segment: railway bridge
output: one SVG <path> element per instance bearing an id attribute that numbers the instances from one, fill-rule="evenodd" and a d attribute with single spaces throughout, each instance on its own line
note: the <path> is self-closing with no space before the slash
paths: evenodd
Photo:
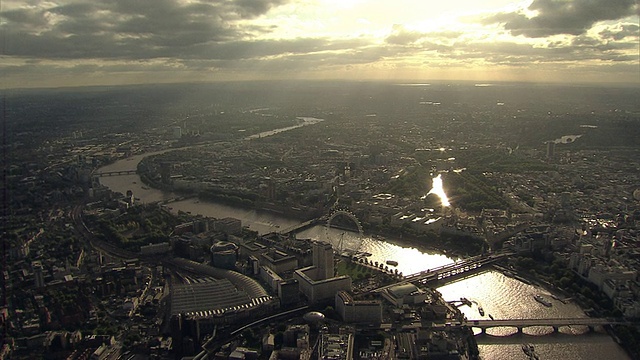
<path id="1" fill-rule="evenodd" d="M 100 177 L 115 176 L 129 175 L 136 174 L 137 170 L 133 169 L 135 170 L 122 170 L 112 171 L 94 172 L 93 175 L 96 176 Z"/>
<path id="2" fill-rule="evenodd" d="M 412 283 L 418 283 L 425 284 L 437 282 L 441 283 L 451 280 L 455 280 L 470 273 L 482 270 L 488 265 L 492 264 L 506 257 L 515 254 L 510 251 L 504 251 L 483 255 L 475 256 L 455 263 L 442 266 L 406 276 L 395 283 L 371 290 L 370 292 L 380 292 L 392 287 L 403 284 Z"/>

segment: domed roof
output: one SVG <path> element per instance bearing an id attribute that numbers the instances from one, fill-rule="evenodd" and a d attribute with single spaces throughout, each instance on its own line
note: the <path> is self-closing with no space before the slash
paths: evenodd
<path id="1" fill-rule="evenodd" d="M 633 195 L 634 199 L 640 201 L 640 188 L 636 189 L 633 193 Z"/>
<path id="2" fill-rule="evenodd" d="M 211 246 L 210 251 L 213 252 L 236 251 L 239 247 L 237 245 L 231 242 L 225 241 L 218 241 Z"/>
<path id="3" fill-rule="evenodd" d="M 325 317 L 321 312 L 313 311 L 309 312 L 307 312 L 303 317 L 304 320 L 310 323 L 319 323 L 324 321 Z"/>

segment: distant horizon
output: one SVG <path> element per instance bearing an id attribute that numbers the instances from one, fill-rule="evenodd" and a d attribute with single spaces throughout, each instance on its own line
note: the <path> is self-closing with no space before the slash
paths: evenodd
<path id="1" fill-rule="evenodd" d="M 577 82 L 569 83 L 563 82 L 508 80 L 475 80 L 453 79 L 425 79 L 421 80 L 401 79 L 338 79 L 340 78 L 316 79 L 313 78 L 309 79 L 255 79 L 192 81 L 150 82 L 106 84 L 69 85 L 49 86 L 0 87 L 0 91 L 54 90 L 58 89 L 63 90 L 101 88 L 139 87 L 150 86 L 183 85 L 205 85 L 228 84 L 255 83 L 302 83 L 306 82 L 313 83 L 338 83 L 342 82 L 347 83 L 377 83 L 393 85 L 424 86 L 460 83 L 461 84 L 487 85 L 487 87 L 505 85 L 515 85 L 519 84 L 523 85 L 546 86 L 571 87 L 592 87 L 615 88 L 640 88 L 640 82 Z"/>

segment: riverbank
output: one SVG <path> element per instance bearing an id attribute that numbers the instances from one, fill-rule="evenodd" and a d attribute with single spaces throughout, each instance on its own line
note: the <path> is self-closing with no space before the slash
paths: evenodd
<path id="1" fill-rule="evenodd" d="M 603 306 L 602 294 L 598 294 L 599 299 L 588 298 L 580 291 L 572 291 L 572 288 L 564 289 L 553 284 L 552 282 L 533 275 L 529 272 L 531 269 L 506 268 L 495 264 L 493 268 L 505 275 L 541 288 L 550 293 L 552 298 L 565 304 L 572 302 L 580 308 L 587 317 L 621 317 L 621 314 L 616 314 L 616 311 L 611 309 L 611 306 Z M 605 326 L 604 329 L 619 346 L 633 359 L 640 359 L 640 347 L 637 342 L 638 336 L 638 331 L 635 327 L 619 326 Z M 583 278 L 572 282 L 577 286 L 582 285 L 582 289 L 590 285 Z M 546 276 L 553 276 L 551 273 Z"/>

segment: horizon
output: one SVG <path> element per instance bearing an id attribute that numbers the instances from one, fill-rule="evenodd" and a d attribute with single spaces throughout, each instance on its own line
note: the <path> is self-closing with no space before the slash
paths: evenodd
<path id="1" fill-rule="evenodd" d="M 7 0 L 0 7 L 0 28 L 3 33 L 1 74 L 3 78 L 2 89 L 47 88 L 212 82 L 311 80 L 436 82 L 441 81 L 503 82 L 639 86 L 640 82 L 640 47 L 639 6 L 634 0 L 598 0 L 587 2 L 576 0 L 490 0 L 480 3 L 469 0 L 452 0 L 445 3 L 398 1 L 392 5 L 383 0 L 295 0 L 227 1 L 177 0 L 103 3 L 95 0 L 62 0 L 50 2 Z"/>
<path id="2" fill-rule="evenodd" d="M 473 87 L 499 87 L 508 86 L 557 87 L 580 88 L 607 88 L 640 89 L 640 82 L 575 82 L 571 83 L 561 82 L 513 81 L 506 80 L 498 81 L 429 79 L 409 81 L 405 79 L 250 79 L 248 80 L 202 81 L 151 82 L 106 84 L 76 85 L 17 87 L 0 87 L 0 92 L 40 91 L 53 91 L 58 90 L 65 91 L 99 89 L 108 89 L 161 86 L 200 86 L 234 84 L 267 83 L 363 83 L 377 83 L 387 85 L 422 87 L 449 85 L 469 85 Z"/>

